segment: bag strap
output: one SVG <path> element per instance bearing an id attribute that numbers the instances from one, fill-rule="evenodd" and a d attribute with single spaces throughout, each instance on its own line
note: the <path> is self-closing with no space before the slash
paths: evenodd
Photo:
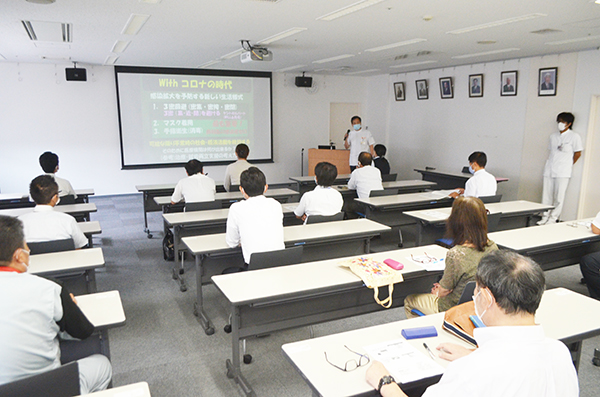
<path id="1" fill-rule="evenodd" d="M 376 302 L 380 305 L 385 308 L 390 308 L 392 304 L 392 296 L 394 288 L 394 284 L 393 283 L 388 285 L 388 291 L 389 295 L 386 299 L 382 300 L 380 300 L 378 296 L 379 292 L 378 287 L 374 287 L 374 298 Z"/>

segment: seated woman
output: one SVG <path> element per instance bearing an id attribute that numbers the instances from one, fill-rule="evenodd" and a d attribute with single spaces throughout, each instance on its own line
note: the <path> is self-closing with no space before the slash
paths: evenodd
<path id="1" fill-rule="evenodd" d="M 404 306 L 407 319 L 419 316 L 411 311 L 415 309 L 427 315 L 445 311 L 457 304 L 466 285 L 469 281 L 474 281 L 476 272 L 480 259 L 488 253 L 498 249 L 497 245 L 487 237 L 487 216 L 485 206 L 480 199 L 473 197 L 459 197 L 453 203 L 452 210 L 447 222 L 446 231 L 449 238 L 453 239 L 455 246 L 447 252 L 445 263 L 445 270 L 442 278 L 439 283 L 435 283 L 431 289 L 431 293 L 410 295 L 405 299 Z"/>

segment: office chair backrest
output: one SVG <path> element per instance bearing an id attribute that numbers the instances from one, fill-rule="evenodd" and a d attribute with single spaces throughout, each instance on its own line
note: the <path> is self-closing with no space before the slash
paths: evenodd
<path id="1" fill-rule="evenodd" d="M 497 203 L 501 201 L 502 195 L 503 194 L 498 194 L 500 195 L 488 196 L 484 196 L 478 197 L 484 204 L 493 203 Z"/>
<path id="2" fill-rule="evenodd" d="M 238 184 L 236 185 L 230 185 L 229 192 L 236 192 L 240 191 L 240 185 Z"/>
<path id="3" fill-rule="evenodd" d="M 39 254 L 56 252 L 74 250 L 75 248 L 73 238 L 67 239 L 55 240 L 40 242 L 29 242 L 27 243 L 29 247 L 31 254 Z"/>
<path id="4" fill-rule="evenodd" d="M 216 200 L 214 201 L 196 202 L 186 203 L 184 209 L 185 212 L 197 211 L 215 209 L 220 209 L 222 208 L 222 204 L 220 200 Z"/>
<path id="5" fill-rule="evenodd" d="M 398 189 L 385 189 L 383 190 L 374 190 L 370 191 L 369 197 L 389 196 L 398 194 Z"/>
<path id="6" fill-rule="evenodd" d="M 465 287 L 457 304 L 461 304 L 472 300 L 473 294 L 476 286 L 476 282 L 474 281 L 469 281 L 465 286 Z"/>
<path id="7" fill-rule="evenodd" d="M 303 246 L 296 246 L 288 248 L 282 250 L 262 252 L 253 253 L 250 258 L 250 262 L 248 266 L 248 270 L 252 270 L 263 269 L 294 264 L 300 263 L 302 259 Z"/>
<path id="8" fill-rule="evenodd" d="M 499 222 L 503 214 L 501 212 L 499 213 L 488 214 L 487 216 L 488 226 L 488 233 L 495 232 L 498 228 Z"/>
<path id="9" fill-rule="evenodd" d="M 60 199 L 59 203 L 56 205 L 64 205 L 75 204 L 76 202 L 74 195 L 64 195 L 66 196 L 61 196 Z"/>
<path id="10" fill-rule="evenodd" d="M 343 220 L 344 214 L 344 213 L 340 211 L 341 212 L 335 213 L 337 214 L 327 216 L 323 215 L 311 215 L 307 216 L 306 224 L 310 224 L 327 222 L 334 221 L 339 221 Z"/>
<path id="11" fill-rule="evenodd" d="M 393 173 L 395 174 L 385 174 L 381 175 L 382 179 L 382 182 L 385 182 L 396 181 L 397 177 L 397 173 Z"/>
<path id="12" fill-rule="evenodd" d="M 0 386 L 0 395 L 4 397 L 20 397 L 24 396 L 33 397 L 67 397 L 80 395 L 80 389 L 78 363 L 75 361 L 52 370 L 4 384 Z"/>

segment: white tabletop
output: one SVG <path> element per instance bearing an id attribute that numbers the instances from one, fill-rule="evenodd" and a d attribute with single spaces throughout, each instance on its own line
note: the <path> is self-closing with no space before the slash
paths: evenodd
<path id="1" fill-rule="evenodd" d="M 75 189 L 75 192 L 77 196 L 82 195 L 86 196 L 95 195 L 95 192 L 93 188 L 87 188 L 85 189 Z"/>
<path id="2" fill-rule="evenodd" d="M 119 291 L 118 290 L 82 295 L 76 297 L 78 305 L 89 321 L 93 324 L 95 328 L 108 327 L 112 327 L 125 324 L 126 319 Z"/>
<path id="3" fill-rule="evenodd" d="M 502 231 L 491 233 L 487 236 L 499 246 L 520 252 L 528 249 L 552 245 L 593 238 L 600 239 L 600 236 L 593 234 L 589 226 L 593 218 L 589 218 L 571 222 L 564 222 L 546 225 Z M 587 226 L 581 223 L 587 223 Z"/>
<path id="4" fill-rule="evenodd" d="M 311 182 L 316 184 L 315 180 L 316 176 L 312 175 L 314 176 L 303 176 L 289 177 L 289 179 L 296 182 L 305 183 L 311 183 Z M 336 177 L 336 181 L 346 180 L 350 179 L 351 175 L 352 174 L 341 174 Z"/>
<path id="5" fill-rule="evenodd" d="M 0 200 L 11 200 L 29 198 L 29 194 L 15 193 L 3 193 L 1 194 L 0 195 Z M 90 188 L 86 189 L 76 189 L 75 192 L 78 195 L 83 195 L 87 196 L 95 194 L 94 189 Z"/>
<path id="6" fill-rule="evenodd" d="M 284 227 L 284 242 L 291 242 L 317 240 L 329 237 L 340 237 L 375 232 L 382 232 L 390 230 L 390 227 L 378 223 L 367 219 L 356 219 L 350 220 L 291 226 Z M 182 238 L 182 241 L 194 255 L 205 254 L 222 251 L 230 249 L 225 240 L 225 233 L 219 234 L 205 235 Z"/>
<path id="7" fill-rule="evenodd" d="M 398 188 L 396 189 L 405 188 L 424 188 L 436 186 L 437 184 L 434 182 L 419 180 L 402 180 L 398 181 L 392 181 L 382 182 L 383 189 L 391 189 Z M 355 189 L 350 189 L 345 185 L 334 185 L 334 188 L 341 192 L 349 190 L 353 190 Z"/>
<path id="8" fill-rule="evenodd" d="M 33 274 L 41 274 L 68 271 L 74 271 L 91 269 L 105 266 L 105 262 L 102 250 L 101 248 L 90 248 L 88 249 L 83 249 L 42 254 L 31 255 L 30 260 L 29 272 Z"/>
<path id="9" fill-rule="evenodd" d="M 88 213 L 97 212 L 97 206 L 93 203 L 76 203 L 78 204 L 59 205 L 54 207 L 55 210 L 69 214 Z M 0 215 L 3 215 L 17 217 L 23 214 L 27 213 L 32 212 L 35 207 L 29 207 L 25 208 L 21 208 L 0 210 Z"/>
<path id="10" fill-rule="evenodd" d="M 84 235 L 98 234 L 102 232 L 102 230 L 99 222 L 97 221 L 92 221 L 88 222 L 79 222 L 77 223 L 80 229 Z"/>
<path id="11" fill-rule="evenodd" d="M 408 259 L 412 255 L 422 255 L 426 253 L 437 258 L 444 258 L 448 249 L 435 245 L 419 247 L 341 258 L 271 268 L 224 275 L 216 275 L 212 277 L 213 282 L 232 304 L 238 305 L 248 302 L 256 302 L 275 297 L 281 297 L 324 289 L 330 289 L 340 286 L 362 282 L 360 278 L 339 263 L 346 259 L 368 257 L 380 262 L 390 258 L 404 264 L 404 269 L 398 271 L 404 274 L 424 270 L 422 266 Z"/>
<path id="12" fill-rule="evenodd" d="M 145 382 L 140 382 L 138 383 L 132 384 L 113 388 L 98 392 L 88 394 L 88 396 L 99 397 L 149 397 L 151 396 L 148 384 Z"/>
<path id="13" fill-rule="evenodd" d="M 486 209 L 493 213 L 513 214 L 517 213 L 528 212 L 532 213 L 545 211 L 554 208 L 553 206 L 522 200 L 516 200 L 514 201 L 510 201 L 485 204 Z M 410 211 L 403 212 L 405 215 L 431 223 L 445 221 L 449 216 L 451 212 L 450 206 L 445 208 L 440 208 L 424 210 Z"/>
<path id="14" fill-rule="evenodd" d="M 218 222 L 227 220 L 229 208 L 220 209 L 196 211 L 163 214 L 163 218 L 170 227 L 180 225 L 206 223 Z M 290 204 L 282 204 L 283 215 L 292 213 L 299 203 L 292 203 Z"/>
<path id="15" fill-rule="evenodd" d="M 385 196 L 373 197 L 361 199 L 355 199 L 360 202 L 376 207 L 381 207 L 393 205 L 412 204 L 438 200 L 449 197 L 447 196 L 455 190 L 434 190 L 436 191 L 404 194 Z"/>
<path id="16" fill-rule="evenodd" d="M 176 184 L 174 183 L 167 183 L 165 184 L 161 184 L 141 185 L 137 185 L 135 186 L 137 191 L 141 192 L 157 190 L 166 190 L 173 189 L 174 191 Z"/>
<path id="17" fill-rule="evenodd" d="M 471 347 L 449 333 L 441 329 L 444 313 L 438 314 L 350 331 L 283 345 L 282 349 L 307 380 L 318 390 L 321 395 L 329 397 L 348 396 L 369 392 L 373 390 L 366 382 L 365 375 L 368 365 L 349 372 L 339 371 L 324 360 L 324 351 L 331 352 L 345 345 L 362 354 L 365 346 L 390 340 L 401 339 L 401 330 L 407 328 L 434 325 L 438 331 L 438 337 L 412 340 L 409 342 L 418 350 L 427 356 L 422 342 L 427 343 L 433 351 L 440 342 L 451 342 Z M 545 292 L 535 320 L 543 326 L 547 337 L 559 339 L 564 339 L 600 329 L 600 316 L 587 316 L 583 313 L 600 313 L 600 302 L 590 298 L 562 288 L 558 288 Z M 445 368 L 449 363 L 436 357 L 436 361 Z M 568 310 L 576 307 L 578 310 Z"/>
<path id="18" fill-rule="evenodd" d="M 239 191 L 235 191 L 231 192 L 221 192 L 215 194 L 215 200 L 227 201 L 228 200 L 241 200 L 244 198 L 242 193 Z M 299 193 L 289 188 L 281 188 L 279 189 L 272 189 L 268 190 L 265 194 L 266 197 L 275 197 L 296 195 Z M 171 203 L 171 196 L 158 196 L 154 198 L 155 203 L 159 205 L 166 205 Z"/>

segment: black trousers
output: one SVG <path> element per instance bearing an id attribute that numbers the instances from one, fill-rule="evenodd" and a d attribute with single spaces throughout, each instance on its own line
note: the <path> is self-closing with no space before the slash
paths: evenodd
<path id="1" fill-rule="evenodd" d="M 583 257 L 580 262 L 580 267 L 582 274 L 586 281 L 586 283 L 590 296 L 595 299 L 600 300 L 600 251 L 595 253 L 589 254 Z"/>

